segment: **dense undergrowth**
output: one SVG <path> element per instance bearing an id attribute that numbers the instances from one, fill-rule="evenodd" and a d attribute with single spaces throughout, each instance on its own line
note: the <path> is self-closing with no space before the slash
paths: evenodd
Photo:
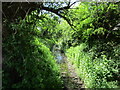
<path id="1" fill-rule="evenodd" d="M 86 88 L 120 88 L 120 41 L 120 11 L 119 9 L 120 3 L 110 2 L 81 2 L 77 7 L 69 9 L 65 9 L 61 10 L 61 6 L 66 3 L 55 3 L 51 2 L 45 3 L 40 3 L 31 3 L 33 4 L 42 6 L 40 8 L 35 10 L 27 15 L 27 12 L 25 19 L 21 18 L 22 16 L 13 20 L 9 20 L 12 16 L 4 17 L 3 20 L 3 51 L 3 89 L 12 88 L 58 88 L 62 88 L 62 82 L 60 78 L 60 72 L 59 67 L 56 63 L 54 59 L 55 59 L 52 53 L 54 46 L 58 47 L 57 50 L 59 50 L 63 53 L 65 52 L 67 57 L 75 66 L 79 76 L 84 82 Z M 46 4 L 46 9 L 47 7 L 48 12 L 41 9 L 43 4 Z M 6 6 L 10 3 L 5 3 Z M 22 5 L 27 5 L 27 2 Z M 63 19 L 59 18 L 60 15 Z M 5 6 L 9 9 L 10 7 Z M 57 13 L 58 16 L 54 15 Z M 58 12 L 55 10 L 60 10 Z M 17 2 L 15 6 L 18 4 Z"/>
<path id="2" fill-rule="evenodd" d="M 86 88 L 118 88 L 119 85 L 120 69 L 119 70 L 120 62 L 119 63 L 120 56 L 119 58 L 120 45 L 117 45 L 117 46 L 113 48 L 110 46 L 108 46 L 108 43 L 97 42 L 96 44 L 91 47 L 93 48 L 88 48 L 89 46 L 87 44 L 83 43 L 75 47 L 71 47 L 70 50 L 69 48 L 66 54 L 69 60 L 74 64 L 75 64 L 78 74 L 81 77 L 85 84 Z M 103 48 L 104 48 L 103 51 L 99 51 Z M 105 44 L 104 46 L 101 44 Z M 111 51 L 109 50 L 112 49 Z M 106 46 L 107 44 L 107 48 Z M 109 55 L 111 56 L 108 56 Z"/>
<path id="3" fill-rule="evenodd" d="M 46 47 L 46 45 L 42 43 L 40 38 L 38 38 L 37 34 L 39 33 L 38 31 L 34 29 L 32 25 L 29 25 L 23 20 L 20 21 L 21 24 L 19 24 L 11 23 L 7 24 L 9 29 L 6 29 L 10 32 L 15 32 L 13 33 L 8 33 L 6 37 L 4 38 L 3 39 L 3 89 L 12 88 L 39 88 L 37 89 L 44 88 L 61 88 L 62 83 L 61 82 L 59 72 L 59 68 L 56 64 L 56 63 L 52 54 L 48 47 Z"/>
<path id="4" fill-rule="evenodd" d="M 81 10 L 76 10 L 76 15 L 79 20 L 75 20 L 75 23 L 80 23 L 76 26 L 77 30 L 75 36 L 78 41 L 75 45 L 71 46 L 70 48 L 66 50 L 66 54 L 68 58 L 76 67 L 78 74 L 84 82 L 87 89 L 88 88 L 120 88 L 120 64 L 120 39 L 119 35 L 120 35 L 119 29 L 113 30 L 116 24 L 117 25 L 119 22 L 119 18 L 120 18 L 118 9 L 118 5 L 114 4 L 106 3 L 95 3 L 99 5 L 99 6 L 90 5 L 90 3 L 82 3 L 80 7 L 77 7 Z M 110 13 L 109 14 L 109 15 L 106 14 Z M 88 5 L 89 7 L 86 6 Z M 91 7 L 91 11 L 90 9 Z M 93 17 L 94 15 L 94 19 Z"/>

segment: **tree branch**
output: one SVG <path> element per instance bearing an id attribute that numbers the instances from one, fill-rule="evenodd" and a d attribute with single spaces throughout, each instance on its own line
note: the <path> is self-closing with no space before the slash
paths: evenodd
<path id="1" fill-rule="evenodd" d="M 72 3 L 73 4 L 70 4 L 70 0 L 67 5 L 67 6 L 62 7 L 57 9 L 53 8 L 47 7 L 44 6 L 43 2 L 39 3 L 27 3 L 29 2 L 23 3 L 16 3 L 18 2 L 10 3 L 3 3 L 3 10 L 4 14 L 3 12 L 4 16 L 3 14 L 4 17 L 2 18 L 7 18 L 5 17 L 6 15 L 8 20 L 9 19 L 11 21 L 13 21 L 19 17 L 23 18 L 22 19 L 26 18 L 24 17 L 29 14 L 33 11 L 39 9 L 40 10 L 44 10 L 54 13 L 62 18 L 67 21 L 70 26 L 73 27 L 74 26 L 71 22 L 69 18 L 65 16 L 66 14 L 65 13 L 63 14 L 61 11 L 65 12 L 64 11 L 64 10 L 71 9 L 71 6 L 75 4 L 77 1 Z"/>
<path id="2" fill-rule="evenodd" d="M 43 6 L 42 4 L 41 9 L 44 10 L 49 11 L 53 13 L 54 13 L 62 18 L 67 21 L 67 22 L 71 27 L 73 30 L 75 26 L 71 23 L 70 19 L 69 19 L 63 15 L 59 13 L 59 11 L 68 9 L 72 9 L 70 7 L 77 2 L 73 2 L 71 5 L 69 2 L 68 6 L 67 6 L 60 8 L 56 9 Z"/>

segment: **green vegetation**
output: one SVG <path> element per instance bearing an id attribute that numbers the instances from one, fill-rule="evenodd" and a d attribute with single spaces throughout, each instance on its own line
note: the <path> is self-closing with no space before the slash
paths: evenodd
<path id="1" fill-rule="evenodd" d="M 15 24 L 13 23 L 9 24 L 9 31 L 15 30 L 15 32 L 7 36 L 7 39 L 3 40 L 3 50 L 4 48 L 3 54 L 4 58 L 3 63 L 3 71 L 4 69 L 3 76 L 3 85 L 5 89 L 8 88 L 49 88 L 56 88 L 61 87 L 61 82 L 59 74 L 59 69 L 49 49 L 49 48 L 46 47 L 37 36 L 38 32 L 39 33 L 36 29 L 34 30 L 31 25 L 26 24 L 26 22 L 22 21 L 19 22 L 22 24 Z"/>
<path id="2" fill-rule="evenodd" d="M 109 3 L 97 4 L 100 6 L 93 5 L 91 5 L 95 3 L 85 3 L 81 4 L 78 10 L 75 10 L 76 14 L 75 16 L 79 15 L 77 18 L 81 20 L 76 20 L 75 25 L 76 23 L 77 30 L 77 34 L 75 34 L 78 39 L 80 43 L 77 42 L 75 46 L 68 49 L 66 54 L 69 60 L 71 60 L 72 63 L 74 63 L 78 72 L 78 73 L 83 80 L 85 84 L 86 88 L 118 88 L 120 72 L 120 61 L 119 63 L 120 57 L 120 43 L 119 45 L 120 39 L 119 34 L 120 34 L 119 30 L 116 31 L 112 30 L 114 26 L 118 23 L 119 23 L 119 19 L 116 19 L 119 17 L 118 5 Z M 109 15 L 105 15 L 108 14 L 109 12 Z"/>
<path id="3" fill-rule="evenodd" d="M 119 60 L 116 59 L 120 56 L 116 56 L 112 55 L 111 56 L 108 60 L 108 56 L 105 54 L 111 53 L 109 52 L 107 53 L 106 51 L 102 51 L 97 53 L 96 51 L 102 47 L 106 49 L 105 45 L 104 47 L 100 46 L 101 45 L 103 44 L 97 44 L 93 46 L 92 47 L 92 48 L 87 51 L 86 50 L 88 46 L 84 43 L 80 44 L 80 45 L 75 47 L 71 47 L 66 54 L 67 54 L 69 61 L 70 59 L 72 63 L 75 64 L 77 71 L 80 76 L 84 82 L 87 89 L 88 88 L 119 88 L 117 87 L 118 83 L 117 79 L 120 79 L 118 78 L 119 76 L 119 70 L 118 66 L 120 65 Z M 116 54 L 118 54 L 117 50 L 115 53 Z M 113 49 L 114 52 L 116 49 Z M 120 49 L 120 45 L 119 47 L 118 49 Z M 110 46 L 109 48 L 111 49 Z M 99 45 L 100 47 L 98 47 Z M 116 58 L 115 60 L 115 56 Z"/>
<path id="4" fill-rule="evenodd" d="M 53 88 L 62 89 L 63 85 L 62 80 L 60 74 L 60 66 L 66 68 L 67 68 L 66 64 L 57 65 L 55 58 L 54 53 L 52 52 L 55 46 L 58 46 L 60 51 L 67 56 L 68 61 L 72 62 L 76 69 L 77 73 L 84 82 L 86 88 L 120 88 L 120 27 L 120 2 L 82 2 L 76 7 L 70 8 L 74 3 L 64 2 L 58 3 L 49 2 L 45 3 L 41 2 L 42 3 L 3 3 L 3 22 L 2 20 L 3 26 L 3 45 L 2 43 L 3 50 L 3 75 L 2 73 L 3 81 L 3 89 L 7 90 L 7 88 L 38 88 L 36 89 L 43 88 Z M 9 9 L 6 12 L 5 8 Z"/>

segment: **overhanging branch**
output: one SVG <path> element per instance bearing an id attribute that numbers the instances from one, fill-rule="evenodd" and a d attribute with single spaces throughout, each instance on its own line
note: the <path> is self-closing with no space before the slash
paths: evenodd
<path id="1" fill-rule="evenodd" d="M 67 21 L 67 22 L 71 27 L 72 28 L 74 29 L 75 26 L 74 26 L 70 20 L 69 18 L 68 20 L 67 16 L 66 18 L 64 14 L 63 16 L 60 12 L 59 14 L 59 11 L 68 9 L 72 9 L 70 7 L 77 2 L 73 2 L 71 5 L 70 2 L 67 6 L 60 8 L 56 9 L 43 6 L 42 4 L 41 9 L 42 10 L 44 10 L 49 11 L 56 14 L 57 15 Z"/>
<path id="2" fill-rule="evenodd" d="M 61 12 L 65 12 L 63 11 L 66 10 L 71 9 L 71 6 L 75 4 L 77 1 L 72 3 L 70 3 L 70 0 L 67 5 L 68 6 L 61 7 L 57 9 L 49 7 L 44 6 L 43 2 L 35 3 L 26 2 L 24 3 L 20 2 L 22 3 L 17 2 L 11 3 L 3 3 L 3 11 L 2 9 L 3 13 L 3 18 L 5 18 L 9 20 L 15 22 L 13 21 L 19 17 L 21 17 L 23 20 L 26 16 L 27 15 L 29 14 L 33 11 L 39 9 L 40 10 L 44 10 L 54 13 L 62 18 L 67 21 L 70 26 L 73 27 L 74 27 L 74 26 L 69 18 L 65 16 L 67 14 Z"/>

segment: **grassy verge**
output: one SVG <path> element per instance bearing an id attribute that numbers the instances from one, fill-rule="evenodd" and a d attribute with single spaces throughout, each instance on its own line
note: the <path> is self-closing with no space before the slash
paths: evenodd
<path id="1" fill-rule="evenodd" d="M 92 48 L 88 48 L 88 45 L 84 43 L 80 44 L 81 45 L 74 47 L 70 47 L 72 48 L 68 49 L 66 54 L 69 60 L 75 65 L 79 75 L 84 82 L 84 83 L 87 89 L 88 88 L 119 88 L 118 82 L 119 78 L 118 80 L 119 72 L 119 63 L 115 63 L 119 61 L 120 60 L 116 58 L 113 55 L 114 54 L 111 54 L 112 56 L 109 57 L 110 52 L 109 51 L 108 55 L 104 53 L 105 51 L 105 50 L 101 52 L 97 52 L 95 51 L 99 49 L 100 48 L 96 45 L 95 44 Z M 118 54 L 117 50 L 116 52 L 113 52 L 117 54 Z M 116 49 L 114 48 L 113 50 L 115 51 Z M 119 56 L 118 57 L 119 59 Z"/>

